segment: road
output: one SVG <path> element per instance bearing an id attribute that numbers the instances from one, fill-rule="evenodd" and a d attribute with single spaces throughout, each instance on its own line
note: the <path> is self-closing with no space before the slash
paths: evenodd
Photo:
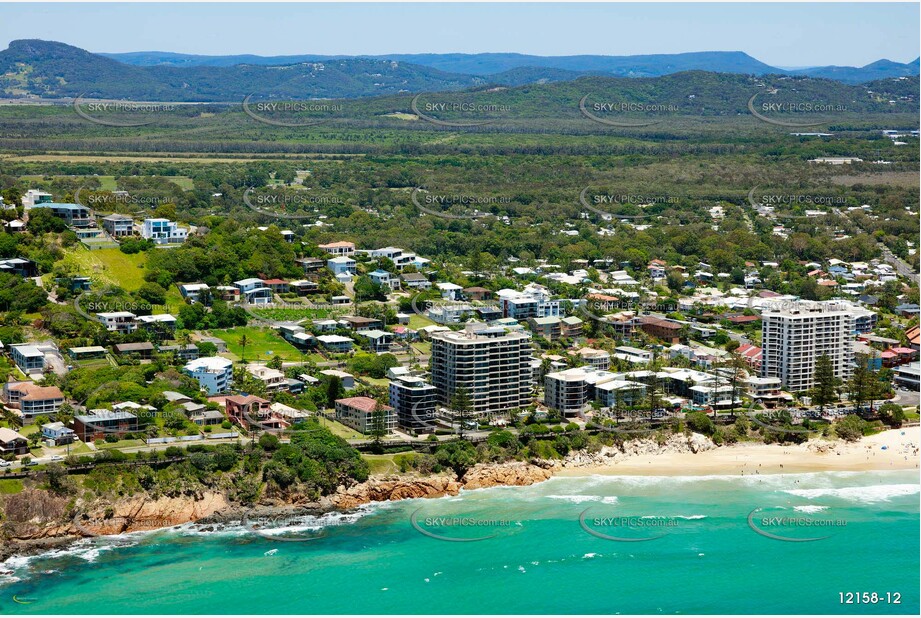
<path id="1" fill-rule="evenodd" d="M 880 247 L 884 261 L 892 265 L 898 274 L 907 278 L 916 283 L 919 282 L 919 273 L 903 260 L 896 256 L 884 245 L 880 242 Z"/>

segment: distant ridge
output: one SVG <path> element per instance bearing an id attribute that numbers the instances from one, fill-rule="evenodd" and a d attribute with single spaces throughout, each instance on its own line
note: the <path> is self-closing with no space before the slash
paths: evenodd
<path id="1" fill-rule="evenodd" d="M 538 66 L 512 66 L 511 56 L 525 62 L 537 58 L 510 54 L 462 56 L 466 68 L 478 63 L 481 71 L 488 56 L 493 67 L 504 70 L 487 74 L 452 72 L 403 60 L 408 57 L 424 62 L 440 58 L 440 67 L 456 66 L 462 63 L 439 56 L 402 56 L 388 59 L 361 57 L 311 59 L 287 64 L 183 65 L 133 65 L 62 43 L 37 40 L 17 40 L 0 53 L 0 97 L 62 99 L 81 97 L 122 99 L 140 101 L 207 102 L 236 102 L 253 93 L 267 99 L 348 99 L 402 96 L 415 93 L 521 87 L 580 82 L 579 88 L 595 79 L 618 82 L 640 100 L 649 100 L 653 93 L 678 105 L 680 97 L 691 97 L 681 105 L 692 108 L 688 101 L 704 102 L 703 93 L 730 87 L 739 89 L 738 96 L 749 95 L 755 82 L 796 81 L 803 88 L 815 88 L 854 112 L 871 98 L 886 96 L 903 104 L 917 99 L 917 78 L 900 75 L 903 65 L 882 60 L 867 69 L 883 77 L 858 85 L 852 84 L 856 69 L 829 66 L 824 69 L 841 75 L 839 79 L 823 77 L 821 69 L 809 69 L 811 76 L 789 76 L 738 52 L 719 52 L 623 58 L 605 57 L 569 57 L 567 65 L 589 67 L 583 71 L 562 67 Z M 620 63 L 620 73 L 604 70 L 601 58 L 611 67 L 615 59 Z M 700 63 L 718 65 L 719 70 L 685 68 Z M 648 76 L 654 66 L 666 73 Z M 155 53 L 146 52 L 147 61 L 155 59 Z M 918 60 L 910 65 L 917 72 Z"/>
<path id="2" fill-rule="evenodd" d="M 884 78 L 919 75 L 919 61 L 900 63 L 887 60 L 880 60 L 862 67 L 830 66 L 786 70 L 768 65 L 740 51 L 716 51 L 624 56 L 585 55 L 565 56 L 538 56 L 513 53 L 445 54 L 397 54 L 370 56 L 320 55 L 265 56 L 249 55 L 206 56 L 151 51 L 153 52 L 105 53 L 99 55 L 137 66 L 169 66 L 173 67 L 255 65 L 268 66 L 359 57 L 394 60 L 433 68 L 450 73 L 463 73 L 486 77 L 521 69 L 545 68 L 587 74 L 633 77 L 651 77 L 691 70 L 760 75 L 771 74 L 805 75 L 815 77 L 825 77 L 851 83 L 861 83 Z"/>

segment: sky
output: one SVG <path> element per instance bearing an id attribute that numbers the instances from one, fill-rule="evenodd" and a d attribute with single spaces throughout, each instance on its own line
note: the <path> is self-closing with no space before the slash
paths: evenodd
<path id="1" fill-rule="evenodd" d="M 0 4 L 0 46 L 14 39 L 31 38 L 60 41 L 95 52 L 164 51 L 209 55 L 254 54 L 260 55 L 514 52 L 547 56 L 582 54 L 621 55 L 699 51 L 743 51 L 767 64 L 783 68 L 829 65 L 861 66 L 883 58 L 905 63 L 919 57 L 919 3 L 669 3 L 605 3 L 579 4 L 551 3 L 363 4 L 133 3 Z"/>

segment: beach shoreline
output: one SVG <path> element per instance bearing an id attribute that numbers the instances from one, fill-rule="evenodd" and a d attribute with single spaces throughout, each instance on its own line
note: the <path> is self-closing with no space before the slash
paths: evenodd
<path id="1" fill-rule="evenodd" d="M 887 430 L 852 443 L 841 441 L 811 440 L 805 444 L 791 445 L 748 443 L 723 446 L 697 452 L 671 452 L 646 455 L 627 455 L 613 462 L 600 465 L 564 466 L 553 472 L 557 476 L 573 477 L 594 475 L 613 476 L 696 476 L 711 475 L 740 476 L 760 474 L 787 474 L 816 472 L 900 470 L 920 469 L 921 426 Z"/>
<path id="2" fill-rule="evenodd" d="M 137 519 L 144 513 L 149 520 L 172 518 L 169 525 L 145 526 L 134 520 L 117 530 L 101 529 L 88 536 L 83 528 L 76 532 L 72 526 L 53 526 L 43 534 L 15 539 L 0 551 L 0 563 L 14 556 L 27 556 L 62 547 L 88 537 L 104 537 L 133 532 L 151 532 L 189 523 L 206 525 L 231 523 L 249 515 L 348 513 L 363 505 L 406 499 L 455 496 L 460 492 L 499 486 L 530 486 L 556 477 L 627 476 L 742 476 L 836 472 L 918 470 L 921 465 L 921 426 L 885 431 L 852 443 L 816 439 L 797 445 L 751 443 L 717 446 L 703 436 L 675 437 L 664 445 L 657 445 L 649 439 L 627 442 L 622 450 L 609 447 L 589 457 L 579 454 L 561 461 L 509 462 L 476 465 L 461 481 L 445 475 L 423 476 L 408 474 L 379 476 L 340 490 L 318 502 L 307 504 L 259 504 L 248 508 L 230 504 L 224 496 L 210 492 L 206 496 L 150 500 L 138 498 L 116 505 L 116 515 Z"/>

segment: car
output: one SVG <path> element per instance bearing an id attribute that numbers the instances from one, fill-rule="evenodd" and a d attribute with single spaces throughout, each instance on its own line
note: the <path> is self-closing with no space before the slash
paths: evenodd
<path id="1" fill-rule="evenodd" d="M 49 461 L 56 462 L 65 460 L 62 456 L 58 455 L 52 455 L 49 459 Z"/>
<path id="2" fill-rule="evenodd" d="M 0 468 L 10 467 L 12 465 L 8 461 L 0 459 Z"/>
<path id="3" fill-rule="evenodd" d="M 30 467 L 39 465 L 39 462 L 36 460 L 30 460 L 22 464 L 25 466 Z"/>

